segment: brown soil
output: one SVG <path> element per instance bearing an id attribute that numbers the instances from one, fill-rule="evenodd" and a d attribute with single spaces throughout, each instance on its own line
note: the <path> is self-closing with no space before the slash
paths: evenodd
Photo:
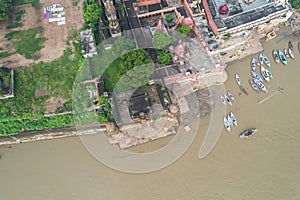
<path id="1" fill-rule="evenodd" d="M 67 99 L 55 97 L 52 97 L 46 101 L 45 104 L 45 112 L 55 113 L 56 108 L 60 107 L 59 106 L 67 101 Z"/>
<path id="2" fill-rule="evenodd" d="M 35 93 L 35 98 L 38 98 L 39 97 L 48 95 L 48 90 L 46 89 L 42 89 L 44 90 L 36 90 Z"/>
<path id="3" fill-rule="evenodd" d="M 23 9 L 27 12 L 23 15 L 22 20 L 23 26 L 18 28 L 9 30 L 4 27 L 12 23 L 15 16 L 12 16 L 10 20 L 0 22 L 0 46 L 9 52 L 13 52 L 14 50 L 12 43 L 4 38 L 5 34 L 6 34 L 12 31 L 21 30 L 25 30 L 41 26 L 44 30 L 43 34 L 39 37 L 45 37 L 48 39 L 44 44 L 45 48 L 38 52 L 40 59 L 36 61 L 27 59 L 20 55 L 13 55 L 6 58 L 1 58 L 0 63 L 2 63 L 9 67 L 14 68 L 20 66 L 27 66 L 32 63 L 36 63 L 41 61 L 45 62 L 49 62 L 53 60 L 58 58 L 63 55 L 63 51 L 67 48 L 67 41 L 69 36 L 71 36 L 74 31 L 80 29 L 83 25 L 83 17 L 82 4 L 83 0 L 81 0 L 76 7 L 72 5 L 72 1 L 62 0 L 58 1 L 48 0 L 41 0 L 40 2 L 43 7 L 49 6 L 55 3 L 59 3 L 63 5 L 65 10 L 66 16 L 66 24 L 64 25 L 58 26 L 56 21 L 51 23 L 46 19 L 42 19 L 42 12 L 33 8 L 30 4 L 19 6 L 14 7 L 14 12 Z"/>

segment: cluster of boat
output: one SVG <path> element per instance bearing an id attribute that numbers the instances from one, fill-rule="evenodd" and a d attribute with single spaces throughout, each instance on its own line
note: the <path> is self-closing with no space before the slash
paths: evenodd
<path id="1" fill-rule="evenodd" d="M 232 113 L 234 112 L 229 112 L 231 113 L 227 116 L 228 117 L 224 116 L 224 125 L 227 131 L 230 132 L 232 127 L 235 125 L 235 126 L 239 125 L 237 124 L 237 120 L 234 114 Z"/>
<path id="2" fill-rule="evenodd" d="M 234 102 L 235 104 L 236 100 L 235 98 L 229 90 L 228 93 L 227 91 L 228 97 L 225 93 L 223 96 L 222 94 L 220 98 L 221 98 L 221 102 L 225 105 L 226 105 L 226 102 L 230 105 L 232 106 Z"/>
<path id="3" fill-rule="evenodd" d="M 269 59 L 263 52 L 259 54 L 258 60 L 253 57 L 250 64 L 251 66 L 251 71 L 252 79 L 249 79 L 249 83 L 254 90 L 258 92 L 262 91 L 263 92 L 268 92 L 268 90 L 264 84 L 264 82 L 270 82 L 271 79 L 273 79 L 273 75 L 270 70 L 271 64 Z M 295 57 L 293 45 L 289 40 L 287 49 L 279 50 L 273 50 L 272 53 L 274 59 L 277 64 L 281 62 L 284 66 L 288 64 L 288 58 L 294 59 Z M 230 114 L 224 117 L 223 121 L 225 127 L 228 132 L 230 132 L 232 127 L 237 125 L 237 120 L 232 111 Z M 229 90 L 226 95 L 221 95 L 221 101 L 225 106 L 227 104 L 232 105 L 236 100 L 235 98 Z M 257 132 L 257 128 L 251 128 L 244 131 L 240 134 L 240 138 L 247 138 L 253 135 Z M 241 80 L 238 74 L 235 74 L 235 79 L 242 92 L 248 95 L 248 91 L 241 85 Z M 300 52 L 300 42 L 298 42 L 298 49 Z M 259 67 L 260 69 L 260 73 L 255 70 Z M 264 65 L 267 66 L 268 67 L 264 67 Z"/>

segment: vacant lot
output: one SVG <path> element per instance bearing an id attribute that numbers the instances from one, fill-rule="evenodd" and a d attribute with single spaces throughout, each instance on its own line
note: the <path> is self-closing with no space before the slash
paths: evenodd
<path id="1" fill-rule="evenodd" d="M 41 61 L 45 62 L 49 62 L 62 56 L 67 46 L 67 42 L 69 38 L 73 33 L 75 31 L 83 27 L 83 23 L 82 0 L 78 1 L 78 6 L 72 5 L 72 1 L 41 0 L 39 5 L 38 0 L 18 0 L 13 9 L 13 14 L 9 20 L 0 22 L 0 63 L 4 63 L 6 66 L 14 68 L 20 66 L 26 66 L 32 63 L 36 63 Z M 32 53 L 29 51 L 26 58 L 26 53 L 21 54 L 17 51 L 13 40 L 9 40 L 4 36 L 15 31 L 22 31 L 30 29 L 35 29 L 40 27 L 44 30 L 35 37 L 46 38 L 43 44 L 45 47 L 35 53 L 36 56 L 27 56 Z M 57 3 L 64 5 L 66 16 L 66 24 L 58 27 L 57 23 L 51 23 L 46 19 L 42 19 L 41 8 Z M 19 10 L 24 10 L 25 12 L 18 23 L 22 23 L 22 26 L 10 29 L 7 29 L 8 26 L 14 24 Z"/>

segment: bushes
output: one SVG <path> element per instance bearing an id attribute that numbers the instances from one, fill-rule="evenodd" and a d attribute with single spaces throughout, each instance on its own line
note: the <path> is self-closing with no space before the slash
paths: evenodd
<path id="1" fill-rule="evenodd" d="M 300 0 L 289 0 L 289 1 L 293 8 L 298 9 L 300 9 Z"/>

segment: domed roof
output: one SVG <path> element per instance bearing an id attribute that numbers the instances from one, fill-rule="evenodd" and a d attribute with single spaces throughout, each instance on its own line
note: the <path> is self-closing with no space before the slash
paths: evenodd
<path id="1" fill-rule="evenodd" d="M 229 8 L 228 8 L 227 4 L 224 5 L 219 7 L 219 13 L 222 14 L 227 14 L 229 12 Z"/>
<path id="2" fill-rule="evenodd" d="M 174 114 L 178 113 L 179 109 L 177 105 L 175 104 L 171 104 L 170 107 L 170 112 Z"/>

